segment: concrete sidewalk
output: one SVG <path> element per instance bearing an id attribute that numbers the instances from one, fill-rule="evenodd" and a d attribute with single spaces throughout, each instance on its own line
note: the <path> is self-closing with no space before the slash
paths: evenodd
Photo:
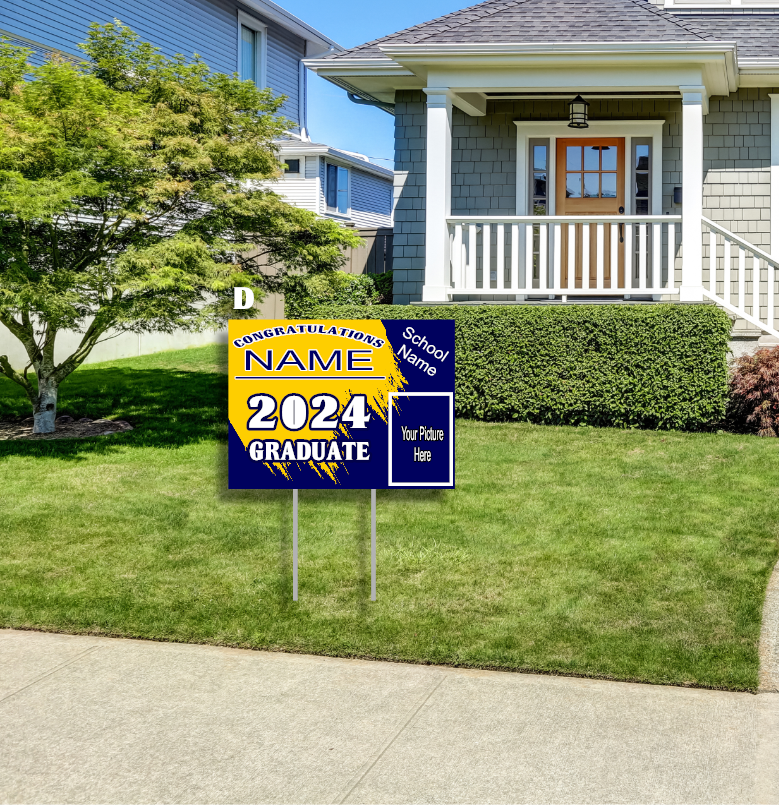
<path id="1" fill-rule="evenodd" d="M 532 675 L 474 671 L 171 644 L 0 630 L 0 802 L 343 802 L 714 803 L 779 803 L 779 694 L 751 695 Z"/>

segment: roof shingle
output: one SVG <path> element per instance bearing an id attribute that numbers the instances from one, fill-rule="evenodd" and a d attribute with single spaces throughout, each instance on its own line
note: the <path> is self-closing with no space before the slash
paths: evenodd
<path id="1" fill-rule="evenodd" d="M 332 60 L 382 57 L 381 45 L 401 44 L 450 43 L 474 44 L 481 43 L 618 42 L 673 42 L 718 40 L 720 36 L 708 28 L 698 25 L 698 18 L 674 16 L 646 0 L 506 0 L 488 0 L 479 4 L 327 57 Z"/>

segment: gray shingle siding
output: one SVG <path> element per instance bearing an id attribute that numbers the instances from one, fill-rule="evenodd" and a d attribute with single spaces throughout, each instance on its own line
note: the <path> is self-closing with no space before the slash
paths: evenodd
<path id="1" fill-rule="evenodd" d="M 421 300 L 424 277 L 425 255 L 426 131 L 426 107 L 424 94 L 420 90 L 408 91 L 404 90 L 395 93 L 395 158 L 396 186 L 403 179 L 402 186 L 397 186 L 395 202 L 393 249 L 393 291 L 395 304 L 403 304 Z"/>

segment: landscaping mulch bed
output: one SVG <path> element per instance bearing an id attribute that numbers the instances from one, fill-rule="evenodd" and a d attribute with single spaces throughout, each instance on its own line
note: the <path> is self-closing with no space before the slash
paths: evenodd
<path id="1" fill-rule="evenodd" d="M 0 421 L 0 440 L 46 440 L 72 438 L 78 439 L 99 436 L 106 436 L 133 430 L 133 426 L 123 420 L 112 420 L 101 418 L 93 419 L 87 416 L 77 419 L 63 414 L 55 420 L 55 429 L 54 433 L 34 434 L 33 429 L 34 422 L 33 417 L 23 419 Z"/>

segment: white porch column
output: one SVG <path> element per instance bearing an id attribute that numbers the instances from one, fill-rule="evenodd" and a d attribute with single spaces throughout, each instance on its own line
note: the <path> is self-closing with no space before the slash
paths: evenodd
<path id="1" fill-rule="evenodd" d="M 769 94 L 770 102 L 770 141 L 771 145 L 770 158 L 770 253 L 774 258 L 779 257 L 779 94 Z"/>
<path id="2" fill-rule="evenodd" d="M 422 301 L 448 301 L 450 288 L 448 278 L 449 240 L 446 218 L 450 215 L 451 207 L 452 104 L 450 91 L 445 88 L 426 88 L 427 103 L 426 177 L 425 273 Z"/>
<path id="3" fill-rule="evenodd" d="M 682 100 L 682 216 L 682 281 L 680 289 L 680 301 L 703 301 L 702 242 L 701 220 L 703 212 L 703 116 L 708 110 L 708 96 L 705 86 L 681 86 Z"/>

